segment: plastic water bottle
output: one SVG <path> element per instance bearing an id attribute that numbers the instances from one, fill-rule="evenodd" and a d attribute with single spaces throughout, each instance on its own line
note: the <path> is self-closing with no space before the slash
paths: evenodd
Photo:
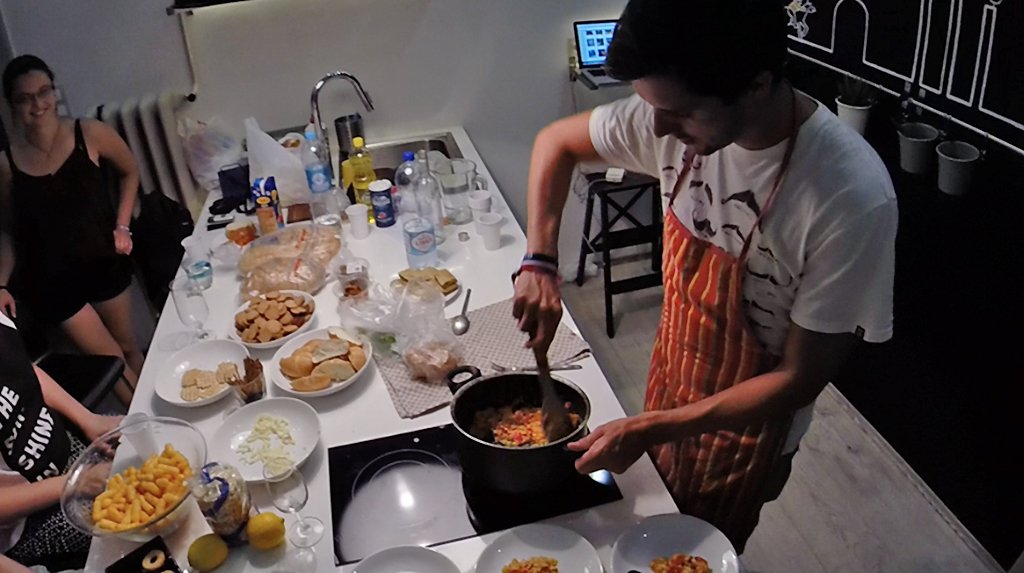
<path id="1" fill-rule="evenodd" d="M 415 201 L 415 213 L 429 221 L 433 227 L 435 238 L 438 245 L 442 244 L 445 239 L 445 226 L 444 213 L 442 205 L 442 187 L 440 182 L 429 170 L 426 153 L 419 151 L 415 157 L 415 176 L 408 195 L 403 197 L 403 201 L 406 205 L 405 212 L 410 213 L 412 210 L 408 204 L 410 200 Z"/>
<path id="2" fill-rule="evenodd" d="M 314 221 L 320 225 L 331 226 L 340 225 L 340 211 L 338 203 L 337 192 L 332 183 L 327 156 L 327 148 L 319 139 L 314 130 L 309 129 L 305 132 L 306 146 L 302 153 L 307 183 L 313 195 L 313 201 Z"/>
<path id="3" fill-rule="evenodd" d="M 403 208 L 402 203 L 405 198 L 411 194 L 410 189 L 414 182 L 416 175 L 415 153 L 411 151 L 405 151 L 402 157 L 403 163 L 399 165 L 395 172 L 394 200 L 394 204 L 396 212 L 400 217 Z M 409 209 L 413 212 L 417 212 L 414 203 Z"/>
<path id="4" fill-rule="evenodd" d="M 410 214 L 403 219 L 402 225 L 407 257 L 407 262 L 410 268 L 436 267 L 438 263 L 437 243 L 434 231 L 434 227 L 430 220 L 417 214 Z"/>

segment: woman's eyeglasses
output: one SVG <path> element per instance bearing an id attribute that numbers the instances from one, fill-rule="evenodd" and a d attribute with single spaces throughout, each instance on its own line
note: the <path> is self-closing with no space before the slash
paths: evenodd
<path id="1" fill-rule="evenodd" d="M 28 107 L 35 101 L 46 101 L 54 95 L 55 89 L 53 85 L 49 85 L 45 86 L 35 93 L 21 93 L 14 96 L 12 100 L 14 106 L 21 107 Z"/>

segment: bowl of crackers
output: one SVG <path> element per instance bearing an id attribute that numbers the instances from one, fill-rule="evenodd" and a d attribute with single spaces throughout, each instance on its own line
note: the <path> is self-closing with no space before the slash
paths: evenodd
<path id="1" fill-rule="evenodd" d="M 164 367 L 164 374 L 157 379 L 155 386 L 156 393 L 164 401 L 180 407 L 196 407 L 212 403 L 222 398 L 230 392 L 232 385 L 240 384 L 244 374 L 244 360 L 250 356 L 248 350 L 240 343 L 228 340 L 204 340 L 193 344 L 177 352 L 168 359 Z"/>
<path id="2" fill-rule="evenodd" d="M 68 479 L 60 499 L 62 513 L 75 528 L 96 537 L 110 536 L 138 542 L 145 541 L 156 535 L 168 535 L 187 519 L 192 507 L 190 487 L 192 476 L 206 464 L 207 445 L 203 434 L 193 425 L 175 418 L 141 416 L 97 438 L 74 462 L 68 472 Z"/>
<path id="3" fill-rule="evenodd" d="M 372 357 L 372 344 L 364 337 L 356 336 L 339 327 L 331 327 L 305 333 L 289 341 L 277 351 L 271 361 L 271 378 L 278 387 L 295 396 L 314 397 L 332 394 L 354 383 L 364 374 Z"/>
<path id="4" fill-rule="evenodd" d="M 311 295 L 302 291 L 292 290 L 280 290 L 267 292 L 255 297 L 238 308 L 234 316 L 234 325 L 230 332 L 231 337 L 251 349 L 259 349 L 276 348 L 296 335 L 309 329 L 314 322 L 315 302 Z"/>

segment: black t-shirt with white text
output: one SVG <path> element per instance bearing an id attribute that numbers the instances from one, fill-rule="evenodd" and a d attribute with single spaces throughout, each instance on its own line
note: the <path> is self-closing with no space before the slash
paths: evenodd
<path id="1" fill-rule="evenodd" d="M 70 456 L 70 445 L 62 416 L 45 405 L 41 387 L 21 338 L 9 319 L 0 312 L 0 452 L 7 466 L 32 482 L 60 475 Z"/>

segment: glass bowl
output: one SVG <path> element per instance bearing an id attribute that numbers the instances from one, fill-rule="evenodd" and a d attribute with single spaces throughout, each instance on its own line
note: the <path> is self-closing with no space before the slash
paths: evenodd
<path id="1" fill-rule="evenodd" d="M 150 417 L 143 414 L 132 414 L 117 428 L 98 438 L 79 456 L 70 469 L 68 480 L 60 499 L 62 511 L 69 522 L 79 530 L 96 537 L 114 537 L 137 542 L 145 541 L 157 535 L 165 536 L 171 533 L 186 519 L 193 503 L 191 499 L 191 478 L 186 480 L 184 492 L 179 499 L 162 510 L 155 512 L 149 520 L 133 527 L 115 531 L 98 527 L 93 519 L 93 501 L 106 490 L 108 479 L 132 467 L 141 468 L 146 459 L 163 451 L 165 445 L 169 444 L 183 456 L 188 463 L 193 476 L 205 465 L 207 456 L 207 443 L 201 432 L 190 423 L 171 417 Z"/>

